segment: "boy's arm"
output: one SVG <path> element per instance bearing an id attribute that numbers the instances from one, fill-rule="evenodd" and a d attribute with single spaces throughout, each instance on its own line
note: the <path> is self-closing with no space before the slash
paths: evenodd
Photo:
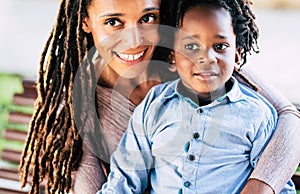
<path id="1" fill-rule="evenodd" d="M 278 113 L 278 119 L 277 126 L 273 135 L 265 150 L 263 152 L 258 163 L 245 187 L 242 192 L 242 194 L 246 194 L 253 193 L 262 194 L 279 193 L 280 191 L 288 181 L 294 173 L 300 161 L 300 119 L 300 114 L 292 104 L 274 88 L 258 77 L 248 69 L 243 67 L 241 72 L 246 75 L 249 79 L 260 87 L 261 93 L 276 109 Z"/>
<path id="2" fill-rule="evenodd" d="M 141 107 L 137 107 L 130 120 L 128 128 L 121 139 L 121 140 L 117 149 L 113 154 L 110 161 L 110 165 L 111 171 L 108 177 L 108 181 L 103 185 L 102 190 L 97 193 L 124 193 L 128 194 L 133 193 L 143 193 L 148 185 L 148 176 L 152 163 L 152 157 L 150 148 L 150 144 L 148 140 L 147 135 L 144 130 L 143 120 L 143 112 Z"/>

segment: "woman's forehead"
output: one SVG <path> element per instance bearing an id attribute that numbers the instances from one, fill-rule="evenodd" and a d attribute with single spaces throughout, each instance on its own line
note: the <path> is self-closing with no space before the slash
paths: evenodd
<path id="1" fill-rule="evenodd" d="M 160 2 L 160 0 L 93 0 L 89 7 L 89 8 L 101 10 L 108 12 L 115 12 L 122 11 L 120 12 L 127 11 L 125 12 L 137 11 L 141 11 L 145 9 L 152 8 L 159 8 Z"/>

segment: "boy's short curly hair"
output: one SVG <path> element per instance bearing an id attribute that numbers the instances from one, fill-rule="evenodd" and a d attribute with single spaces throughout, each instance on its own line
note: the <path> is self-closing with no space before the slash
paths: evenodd
<path id="1" fill-rule="evenodd" d="M 252 52 L 259 52 L 257 41 L 259 35 L 259 31 L 257 26 L 255 22 L 255 16 L 251 9 L 251 5 L 252 3 L 248 0 L 177 0 L 177 3 L 174 3 L 174 0 L 168 4 L 165 0 L 161 7 L 161 12 L 169 12 L 169 14 L 162 15 L 161 20 L 162 24 L 177 27 L 181 26 L 182 19 L 184 15 L 190 8 L 200 6 L 211 6 L 217 8 L 222 8 L 226 10 L 230 13 L 232 20 L 232 24 L 234 32 L 236 36 L 236 46 L 242 48 L 242 65 L 246 63 L 247 54 Z M 176 17 L 171 18 L 167 16 L 173 16 L 175 13 Z"/>

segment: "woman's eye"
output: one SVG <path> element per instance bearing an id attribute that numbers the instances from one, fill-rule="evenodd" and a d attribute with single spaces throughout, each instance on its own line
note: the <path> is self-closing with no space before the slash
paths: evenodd
<path id="1" fill-rule="evenodd" d="M 226 50 L 229 46 L 229 45 L 222 43 L 221 44 L 217 44 L 215 45 L 215 49 L 221 51 Z"/>
<path id="2" fill-rule="evenodd" d="M 143 16 L 140 21 L 140 23 L 155 23 L 155 22 L 157 18 L 157 16 L 153 14 L 148 14 L 144 16 Z"/>
<path id="3" fill-rule="evenodd" d="M 185 49 L 190 50 L 195 50 L 199 49 L 199 46 L 198 45 L 193 43 L 194 44 L 187 44 L 183 47 L 185 47 Z"/>
<path id="4" fill-rule="evenodd" d="M 121 21 L 115 18 L 109 18 L 111 19 L 107 19 L 104 24 L 107 25 L 115 27 L 118 26 L 122 26 L 123 25 L 122 22 L 119 22 Z"/>

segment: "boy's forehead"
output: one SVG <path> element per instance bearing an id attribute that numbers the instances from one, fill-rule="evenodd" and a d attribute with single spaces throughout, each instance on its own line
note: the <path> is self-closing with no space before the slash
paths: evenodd
<path id="1" fill-rule="evenodd" d="M 231 34 L 233 31 L 232 19 L 230 13 L 226 10 L 221 8 L 219 9 L 205 9 L 201 7 L 196 7 L 192 9 L 191 9 L 185 13 L 178 31 L 177 35 L 182 37 L 183 36 L 196 36 L 200 34 L 201 31 L 201 33 L 224 34 Z M 186 32 L 187 33 L 183 33 L 182 31 Z"/>

